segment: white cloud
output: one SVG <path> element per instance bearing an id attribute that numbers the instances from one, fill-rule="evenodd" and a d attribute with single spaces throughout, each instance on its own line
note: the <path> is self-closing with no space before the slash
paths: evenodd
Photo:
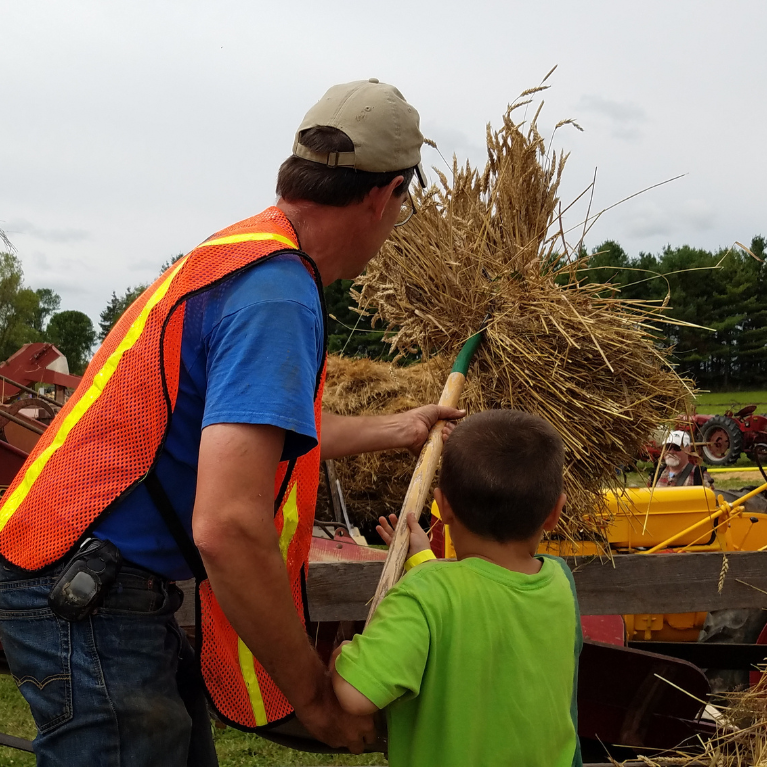
<path id="1" fill-rule="evenodd" d="M 464 132 L 442 125 L 427 122 L 422 127 L 422 131 L 426 137 L 434 141 L 447 161 L 451 164 L 453 155 L 457 156 L 459 163 L 465 162 L 468 158 L 473 166 L 483 168 L 487 158 L 487 150 L 485 145 L 471 140 Z M 422 153 L 425 165 L 436 165 L 442 173 L 446 173 L 447 169 L 438 154 L 431 147 L 425 146 Z M 484 138 L 484 134 L 479 134 L 479 138 Z"/>
<path id="2" fill-rule="evenodd" d="M 646 112 L 639 105 L 629 102 L 622 102 L 594 94 L 587 94 L 582 96 L 576 106 L 578 113 L 592 114 L 604 118 L 610 123 L 612 135 L 616 138 L 629 141 L 635 141 L 642 136 L 641 128 L 648 120 Z"/>
<path id="3" fill-rule="evenodd" d="M 662 236 L 669 236 L 675 231 L 674 218 L 668 209 L 654 203 L 643 203 L 624 218 L 626 230 L 630 236 L 638 238 L 648 238 Z"/>
<path id="4" fill-rule="evenodd" d="M 680 218 L 687 224 L 699 230 L 708 230 L 714 228 L 716 220 L 716 215 L 713 206 L 704 200 L 696 199 L 691 199 L 684 202 L 681 207 L 680 214 Z"/>
<path id="5" fill-rule="evenodd" d="M 26 235 L 42 241 L 57 243 L 67 243 L 80 242 L 89 238 L 89 234 L 86 230 L 71 228 L 41 227 L 24 219 L 12 219 L 5 226 L 6 233 L 10 235 Z"/>
<path id="6" fill-rule="evenodd" d="M 559 131 L 555 145 L 571 152 L 560 192 L 565 203 L 580 193 L 600 168 L 592 213 L 654 183 L 686 171 L 691 177 L 623 204 L 600 219 L 588 240 L 616 239 L 631 253 L 689 242 L 709 250 L 737 239 L 745 241 L 765 228 L 760 180 L 767 175 L 767 153 L 746 149 L 760 146 L 760 128 L 767 120 L 767 100 L 754 98 L 754 84 L 767 80 L 767 61 L 761 44 L 767 34 L 764 0 L 731 0 L 726 9 L 714 0 L 646 0 L 639 15 L 632 5 L 597 0 L 584 4 L 555 0 L 543 14 L 537 4 L 423 0 L 417 3 L 394 0 L 385 10 L 343 0 L 266 4 L 243 0 L 115 3 L 41 0 L 36 3 L 2 3 L 0 70 L 14 75 L 0 79 L 4 118 L 0 126 L 0 223 L 18 249 L 29 285 L 60 290 L 65 307 L 85 310 L 95 321 L 112 291 L 155 278 L 163 261 L 226 225 L 258 212 L 274 200 L 274 179 L 305 111 L 331 84 L 374 75 L 397 85 L 420 112 L 424 134 L 437 141 L 443 154 L 485 166 L 485 123 L 497 127 L 507 103 L 558 63 L 539 123 L 546 138 L 560 117 L 575 117 L 587 132 Z M 748 116 L 738 122 L 740 152 L 721 137 L 728 114 Z M 291 53 L 285 56 L 284 35 L 263 35 L 263 29 L 291 29 Z M 435 151 L 424 148 L 424 165 L 445 168 Z M 402 18 L 424 34 L 402 35 Z M 737 57 L 721 40 L 740 42 Z M 586 197 L 572 219 L 585 214 Z M 346 19 L 339 37 L 337 18 Z"/>
<path id="7" fill-rule="evenodd" d="M 674 244 L 682 245 L 682 240 L 689 240 L 689 233 L 713 229 L 716 224 L 716 217 L 712 205 L 701 199 L 688 199 L 677 202 L 673 201 L 665 205 L 652 201 L 645 201 L 634 206 L 624 217 L 622 223 L 629 236 L 641 239 L 664 237 L 680 240 Z M 712 244 L 711 249 L 717 246 Z"/>

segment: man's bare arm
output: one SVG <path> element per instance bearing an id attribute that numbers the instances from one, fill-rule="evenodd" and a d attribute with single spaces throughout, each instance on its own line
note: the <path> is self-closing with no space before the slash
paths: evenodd
<path id="1" fill-rule="evenodd" d="M 376 737 L 371 719 L 351 716 L 342 711 L 334 695 L 326 669 L 312 647 L 296 612 L 274 525 L 274 478 L 284 442 L 284 431 L 268 425 L 220 424 L 204 428 L 201 438 L 196 499 L 193 520 L 193 533 L 217 599 L 236 632 L 285 694 L 303 723 L 312 734 L 333 746 L 346 746 L 356 753 Z"/>
<path id="2" fill-rule="evenodd" d="M 375 416 L 341 416 L 327 411 L 323 412 L 322 421 L 321 460 L 341 458 L 345 456 L 391 449 L 405 448 L 416 454 L 420 451 L 433 425 L 439 420 L 451 421 L 465 416 L 465 411 L 433 405 L 428 405 L 399 414 Z M 453 423 L 447 423 L 445 429 L 448 433 L 452 429 Z"/>

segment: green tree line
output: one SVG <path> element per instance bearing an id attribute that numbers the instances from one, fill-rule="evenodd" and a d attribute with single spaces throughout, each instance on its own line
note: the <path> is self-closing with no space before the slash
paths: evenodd
<path id="1" fill-rule="evenodd" d="M 723 391 L 737 389 L 762 388 L 767 380 L 767 243 L 763 236 L 755 236 L 750 243 L 750 254 L 738 248 L 710 251 L 684 246 L 675 248 L 668 246 L 659 254 L 640 253 L 631 257 L 616 241 L 606 241 L 593 250 L 586 269 L 581 272 L 582 279 L 595 283 L 610 282 L 621 298 L 662 301 L 669 295 L 667 316 L 686 325 L 664 324 L 660 329 L 674 348 L 674 356 L 679 372 L 690 376 L 703 388 Z"/>
<path id="2" fill-rule="evenodd" d="M 339 279 L 324 289 L 326 307 L 328 314 L 328 348 L 330 353 L 340 353 L 352 357 L 369 357 L 375 359 L 390 359 L 389 346 L 385 341 L 385 334 L 380 324 L 375 329 L 371 327 L 371 316 L 356 311 L 356 305 L 350 294 L 354 280 Z"/>
<path id="3" fill-rule="evenodd" d="M 147 285 L 139 285 L 129 288 L 119 295 L 114 292 L 100 316 L 98 333 L 89 317 L 85 313 L 75 310 L 60 311 L 62 299 L 56 292 L 48 288 L 32 289 L 24 283 L 23 267 L 10 242 L 0 230 L 0 241 L 8 249 L 0 254 L 0 360 L 5 360 L 25 344 L 43 341 L 52 343 L 66 356 L 70 372 L 75 375 L 82 375 L 92 355 L 96 342 L 103 340 L 125 310 L 146 289 Z M 160 274 L 182 256 L 178 254 L 164 263 L 160 270 Z"/>
<path id="4" fill-rule="evenodd" d="M 91 355 L 91 349 L 97 337 L 90 318 L 82 312 L 74 310 L 59 311 L 61 304 L 60 296 L 49 288 L 32 289 L 24 284 L 23 270 L 19 258 L 10 250 L 0 254 L 0 360 L 5 360 L 17 351 L 23 344 L 47 340 L 58 347 L 67 358 L 70 371 L 74 374 L 82 374 Z"/>
<path id="5" fill-rule="evenodd" d="M 610 284 L 609 291 L 623 298 L 663 302 L 668 295 L 668 317 L 686 324 L 664 324 L 660 329 L 674 348 L 674 357 L 681 372 L 694 378 L 700 387 L 716 390 L 763 387 L 767 376 L 767 240 L 759 235 L 750 242 L 751 255 L 739 249 L 710 251 L 683 246 L 665 248 L 660 254 L 642 253 L 631 257 L 616 241 L 609 240 L 594 248 L 585 267 L 578 274 L 580 280 Z M 121 315 L 147 286 L 142 284 L 112 294 L 100 316 L 97 330 L 84 312 L 60 310 L 61 298 L 47 287 L 34 290 L 25 285 L 21 262 L 11 250 L 0 254 L 0 359 L 6 359 L 24 343 L 43 340 L 52 342 L 67 356 L 72 373 L 82 374 L 97 340 L 102 342 Z M 389 358 L 383 329 L 371 327 L 370 317 L 358 314 L 349 292 L 353 281 L 342 279 L 325 288 L 325 301 L 329 316 L 329 351 L 381 359 Z M 160 274 L 183 255 L 178 254 L 161 265 Z"/>

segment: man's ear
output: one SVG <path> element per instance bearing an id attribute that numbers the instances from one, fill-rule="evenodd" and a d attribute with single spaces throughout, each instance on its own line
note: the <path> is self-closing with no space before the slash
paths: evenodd
<path id="1" fill-rule="evenodd" d="M 567 500 L 566 493 L 561 493 L 555 505 L 547 517 L 544 523 L 543 528 L 544 531 L 549 532 L 553 531 L 559 521 L 565 504 Z"/>
<path id="2" fill-rule="evenodd" d="M 394 196 L 395 189 L 403 183 L 405 177 L 400 175 L 395 177 L 390 183 L 382 187 L 373 187 L 365 198 L 369 204 L 372 215 L 376 221 L 381 220 L 387 207 Z M 401 204 L 401 199 L 394 200 L 399 208 Z"/>
<path id="3" fill-rule="evenodd" d="M 444 524 L 449 525 L 453 524 L 455 520 L 455 516 L 451 507 L 444 494 L 438 486 L 434 491 L 434 497 L 440 512 L 441 518 Z"/>

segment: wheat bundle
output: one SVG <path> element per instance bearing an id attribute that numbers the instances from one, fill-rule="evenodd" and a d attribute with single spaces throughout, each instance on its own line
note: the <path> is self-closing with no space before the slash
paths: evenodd
<path id="1" fill-rule="evenodd" d="M 366 359 L 349 359 L 330 354 L 323 398 L 323 408 L 340 415 L 379 415 L 397 413 L 425 404 L 423 398 L 428 390 L 429 365 L 399 367 Z M 406 450 L 364 454 L 336 461 L 336 469 L 343 491 L 350 518 L 356 525 L 376 518 L 380 515 L 399 512 L 416 459 Z M 325 489 L 321 489 L 318 505 L 320 511 L 327 507 L 328 502 Z"/>
<path id="2" fill-rule="evenodd" d="M 653 303 L 623 300 L 612 285 L 585 283 L 583 276 L 589 260 L 566 243 L 557 192 L 567 157 L 549 151 L 537 128 L 538 111 L 524 133 L 512 115 L 530 100 L 522 99 L 508 108 L 499 131 L 487 130 L 488 163 L 482 172 L 453 161 L 452 178 L 440 174 L 440 184 L 416 196 L 417 214 L 392 237 L 356 284 L 359 311 L 369 311 L 391 332 L 391 348 L 401 354 L 417 353 L 430 362 L 430 376 L 421 376 L 420 403 L 435 399 L 454 357 L 465 340 L 477 331 L 486 315 L 491 315 L 485 338 L 470 371 L 464 401 L 470 412 L 491 408 L 518 408 L 547 418 L 562 434 L 567 448 L 566 489 L 569 499 L 564 529 L 569 536 L 600 535 L 593 521 L 603 487 L 617 484 L 616 468 L 633 462 L 650 432 L 685 408 L 691 387 L 674 372 L 652 322 L 662 320 L 664 307 Z"/>

